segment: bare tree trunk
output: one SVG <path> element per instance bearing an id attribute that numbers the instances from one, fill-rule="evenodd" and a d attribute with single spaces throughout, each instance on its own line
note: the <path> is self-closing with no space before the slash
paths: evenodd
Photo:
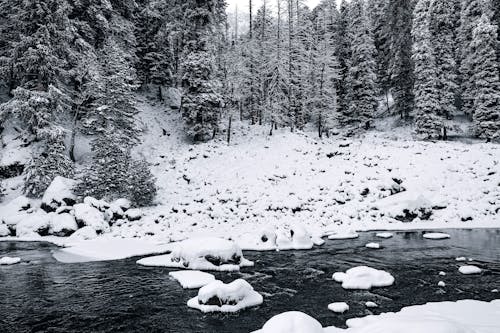
<path id="1" fill-rule="evenodd" d="M 230 143 L 231 135 L 232 119 L 232 115 L 230 115 L 229 120 L 228 127 L 227 140 L 228 146 Z"/>

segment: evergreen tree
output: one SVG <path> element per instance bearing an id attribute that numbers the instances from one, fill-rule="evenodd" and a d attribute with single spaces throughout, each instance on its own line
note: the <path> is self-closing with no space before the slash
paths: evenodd
<path id="1" fill-rule="evenodd" d="M 342 116 L 342 123 L 350 127 L 349 130 L 356 130 L 357 127 L 370 128 L 370 124 L 377 108 L 376 65 L 374 60 L 375 50 L 372 38 L 370 32 L 369 24 L 362 0 L 355 0 L 351 3 L 350 14 L 351 20 L 349 28 L 350 34 L 352 56 L 351 54 L 350 65 L 348 75 L 348 99 L 350 102 L 348 110 Z"/>
<path id="2" fill-rule="evenodd" d="M 338 98 L 338 112 L 341 114 L 347 114 L 351 102 L 349 99 L 348 89 L 349 83 L 349 74 L 348 76 L 351 56 L 351 41 L 348 30 L 349 30 L 350 12 L 349 14 L 350 5 L 346 0 L 342 0 L 340 7 L 340 13 L 338 23 L 336 24 L 334 36 L 335 42 L 337 46 L 335 54 L 339 64 Z"/>
<path id="3" fill-rule="evenodd" d="M 473 32 L 473 39 L 471 45 L 473 52 L 473 70 L 474 74 L 473 79 L 475 83 L 474 90 L 474 109 L 473 124 L 475 135 L 489 141 L 500 141 L 500 81 L 497 69 L 496 56 L 497 26 L 492 24 L 487 14 L 483 14 L 476 27 Z"/>
<path id="4" fill-rule="evenodd" d="M 439 91 L 440 105 L 438 114 L 448 119 L 456 113 L 456 97 L 458 88 L 456 75 L 457 71 L 457 66 L 455 58 L 456 39 L 455 4 L 455 0 L 441 0 L 439 1 L 433 1 L 430 8 L 430 32 L 432 36 L 433 48 L 436 62 L 437 74 L 437 88 Z"/>
<path id="5" fill-rule="evenodd" d="M 411 60 L 412 41 L 411 36 L 413 6 L 411 1 L 405 0 L 392 0 L 390 3 L 390 27 L 391 25 L 390 40 L 391 57 L 390 64 L 390 77 L 393 89 L 394 105 L 396 112 L 399 113 L 402 119 L 408 119 L 410 112 L 413 108 L 414 103 L 413 86 L 414 82 L 413 73 L 413 64 Z"/>
<path id="6" fill-rule="evenodd" d="M 419 137 L 425 139 L 432 139 L 437 138 L 441 135 L 441 131 L 443 127 L 443 120 L 438 114 L 440 104 L 439 93 L 437 89 L 437 73 L 436 62 L 432 45 L 432 37 L 430 33 L 430 6 L 431 0 L 419 0 L 414 11 L 414 18 L 412 30 L 412 34 L 414 42 L 412 58 L 415 64 L 415 84 L 414 88 L 415 98 L 416 126 L 416 132 Z"/>

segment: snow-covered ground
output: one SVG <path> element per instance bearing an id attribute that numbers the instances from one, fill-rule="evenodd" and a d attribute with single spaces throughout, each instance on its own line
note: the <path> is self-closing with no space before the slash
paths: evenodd
<path id="1" fill-rule="evenodd" d="M 166 243 L 198 236 L 222 237 L 236 241 L 242 249 L 307 249 L 322 243 L 321 236 L 329 235 L 331 239 L 357 236 L 355 231 L 369 230 L 436 229 L 469 227 L 500 227 L 498 216 L 500 211 L 500 146 L 496 144 L 451 142 L 420 142 L 401 135 L 397 130 L 373 131 L 361 137 L 347 140 L 337 137 L 318 139 L 314 131 L 290 133 L 287 129 L 276 130 L 272 137 L 268 136 L 268 128 L 233 122 L 232 142 L 229 146 L 222 138 L 207 143 L 191 144 L 183 135 L 181 129 L 172 125 L 179 114 L 160 105 L 153 105 L 144 98 L 139 103 L 140 117 L 144 130 L 143 142 L 134 153 L 150 160 L 159 188 L 156 206 L 129 214 L 114 202 L 102 210 L 98 200 L 91 200 L 55 213 L 39 214 L 40 201 L 31 201 L 29 210 L 6 215 L 9 200 L 20 194 L 18 187 L 8 188 L 6 199 L 0 208 L 0 236 L 9 236 L 19 223 L 22 239 L 37 239 L 40 232 L 58 236 L 71 233 L 75 225 L 71 216 L 54 216 L 65 213 L 73 215 L 80 228 L 72 238 L 45 238 L 60 244 L 69 244 L 97 237 L 138 238 L 155 243 Z M 17 149 L 13 142 L 2 156 L 2 163 L 14 162 L 11 151 Z M 62 200 L 58 191 L 43 200 L 48 205 L 54 204 L 51 199 Z M 107 222 L 107 215 L 116 214 L 124 216 L 113 223 Z M 79 155 L 84 155 L 85 149 L 76 147 Z"/>

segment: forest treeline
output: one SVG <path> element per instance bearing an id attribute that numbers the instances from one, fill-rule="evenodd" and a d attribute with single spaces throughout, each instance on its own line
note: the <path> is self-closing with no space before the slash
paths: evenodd
<path id="1" fill-rule="evenodd" d="M 320 137 L 339 130 L 349 135 L 369 129 L 378 115 L 398 114 L 405 123 L 414 122 L 416 135 L 423 139 L 445 138 L 453 117 L 464 115 L 470 120 L 472 135 L 490 141 L 500 140 L 500 44 L 499 40 L 500 0 L 344 0 L 338 8 L 335 0 L 324 0 L 314 9 L 307 8 L 301 0 L 265 0 L 258 9 L 249 1 L 248 29 L 239 29 L 238 12 L 227 15 L 225 0 L 0 0 L 0 127 L 14 121 L 20 126 L 25 144 L 34 146 L 32 159 L 25 169 L 25 193 L 39 197 L 57 175 L 79 179 L 78 194 L 102 198 L 129 197 L 138 205 L 151 203 L 155 194 L 154 179 L 146 162 L 132 158 L 131 149 L 138 143 L 140 131 L 136 123 L 136 92 L 141 89 L 155 89 L 159 99 L 167 98 L 164 87 L 177 87 L 182 95 L 180 109 L 186 134 L 196 141 L 214 138 L 231 118 L 269 126 L 270 134 L 280 126 L 300 130 L 313 123 Z M 93 160 L 81 170 L 75 160 L 75 138 L 81 135 L 90 137 Z"/>

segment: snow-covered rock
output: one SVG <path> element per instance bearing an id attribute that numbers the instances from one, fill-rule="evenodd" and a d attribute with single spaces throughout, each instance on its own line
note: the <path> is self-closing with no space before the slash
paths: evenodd
<path id="1" fill-rule="evenodd" d="M 364 246 L 371 249 L 380 249 L 381 247 L 379 243 L 371 242 L 372 243 L 368 243 Z"/>
<path id="2" fill-rule="evenodd" d="M 3 237 L 10 236 L 11 233 L 10 230 L 6 224 L 2 223 L 0 223 L 0 237 Z"/>
<path id="3" fill-rule="evenodd" d="M 331 303 L 328 305 L 328 309 L 336 313 L 343 313 L 349 310 L 349 306 L 347 303 L 343 302 L 333 302 L 335 303 Z"/>
<path id="4" fill-rule="evenodd" d="M 59 214 L 53 213 L 49 213 L 49 229 L 48 233 L 52 235 L 59 236 L 68 236 L 75 232 L 78 228 L 77 224 L 73 215 L 66 213 Z"/>
<path id="5" fill-rule="evenodd" d="M 143 215 L 141 210 L 139 209 L 128 209 L 125 213 L 126 218 L 130 221 L 136 221 L 141 219 Z"/>
<path id="6" fill-rule="evenodd" d="M 370 301 L 366 301 L 368 302 L 365 302 L 365 306 L 368 308 L 375 308 L 379 306 L 374 302 Z"/>
<path id="7" fill-rule="evenodd" d="M 105 220 L 104 215 L 99 209 L 94 207 L 87 203 L 82 203 L 74 205 L 74 214 L 77 224 L 82 227 L 87 226 L 92 227 L 98 234 L 109 231 L 109 224 Z"/>
<path id="8" fill-rule="evenodd" d="M 440 271 L 439 274 L 439 276 L 446 276 L 446 272 L 442 271 Z"/>
<path id="9" fill-rule="evenodd" d="M 364 289 L 368 290 L 374 287 L 386 287 L 392 285 L 394 282 L 394 278 L 391 274 L 387 272 L 382 270 L 378 270 L 370 267 L 364 266 L 360 266 L 349 269 L 345 273 L 337 272 L 333 274 L 332 278 L 337 282 L 341 282 L 344 289 Z"/>
<path id="10" fill-rule="evenodd" d="M 288 228 L 278 229 L 276 238 L 277 248 L 280 250 L 288 250 L 293 249 L 298 250 L 311 249 L 314 244 L 311 234 L 307 231 L 305 227 L 299 224 L 295 224 Z"/>
<path id="11" fill-rule="evenodd" d="M 248 282 L 242 279 L 238 279 L 228 284 L 224 284 L 222 281 L 216 280 L 206 285 L 199 290 L 197 296 L 189 300 L 187 304 L 188 306 L 199 310 L 206 313 L 209 312 L 236 312 L 246 308 L 256 306 L 262 304 L 263 298 L 260 294 L 256 292 Z"/>
<path id="12" fill-rule="evenodd" d="M 266 322 L 261 330 L 254 332 L 255 333 L 324 333 L 322 326 L 317 320 L 308 315 L 304 313 L 295 311 L 292 311 L 279 314 L 273 317 Z"/>
<path id="13" fill-rule="evenodd" d="M 431 232 L 429 233 L 425 233 L 423 236 L 424 238 L 434 240 L 439 240 L 446 239 L 450 238 L 450 235 L 445 233 L 435 232 Z"/>
<path id="14" fill-rule="evenodd" d="M 0 265 L 11 265 L 16 264 L 20 262 L 21 262 L 21 258 L 17 257 L 9 257 L 8 256 L 0 258 Z"/>
<path id="15" fill-rule="evenodd" d="M 36 212 L 25 216 L 16 226 L 16 236 L 20 237 L 24 237 L 43 236 L 48 235 L 50 226 L 50 218 L 48 214 L 40 210 Z"/>
<path id="16" fill-rule="evenodd" d="M 158 266 L 182 268 L 197 270 L 237 271 L 241 267 L 252 266 L 253 262 L 249 261 L 244 258 L 241 250 L 237 244 L 231 241 L 219 238 L 206 237 L 204 238 L 194 238 L 185 240 L 172 245 L 172 252 L 169 254 L 144 258 L 137 261 L 138 264 L 146 266 Z"/>
<path id="17" fill-rule="evenodd" d="M 376 234 L 376 237 L 383 238 L 385 239 L 393 237 L 393 233 L 387 232 L 381 232 Z"/>
<path id="18" fill-rule="evenodd" d="M 85 197 L 84 199 L 84 203 L 97 209 L 102 212 L 104 212 L 108 209 L 109 209 L 111 205 L 107 202 L 103 200 L 101 200 L 91 197 Z"/>
<path id="19" fill-rule="evenodd" d="M 440 287 L 445 287 L 446 285 L 444 281 L 439 281 L 437 285 Z"/>
<path id="20" fill-rule="evenodd" d="M 405 191 L 380 200 L 373 206 L 382 214 L 403 222 L 410 222 L 414 220 L 418 217 L 422 220 L 428 219 L 432 213 L 433 204 L 429 199 L 418 191 Z"/>
<path id="21" fill-rule="evenodd" d="M 0 221 L 2 221 L 6 224 L 10 226 L 15 225 L 24 218 L 30 213 L 32 212 L 31 209 L 32 205 L 30 200 L 24 196 L 20 196 L 10 201 L 6 204 L 0 207 Z"/>
<path id="22" fill-rule="evenodd" d="M 195 289 L 200 288 L 216 280 L 213 274 L 200 271 L 175 271 L 173 272 L 169 272 L 169 276 L 170 276 L 174 279 L 179 282 L 184 289 Z"/>
<path id="23" fill-rule="evenodd" d="M 98 235 L 96 231 L 93 227 L 89 226 L 85 226 L 75 231 L 69 238 L 72 241 L 77 241 L 90 240 L 94 239 L 98 237 Z"/>
<path id="24" fill-rule="evenodd" d="M 481 268 L 478 267 L 473 265 L 464 265 L 466 266 L 462 266 L 458 269 L 461 274 L 468 275 L 475 274 L 479 274 L 482 272 Z"/>
<path id="25" fill-rule="evenodd" d="M 51 183 L 43 195 L 41 204 L 41 208 L 47 212 L 51 212 L 55 211 L 58 207 L 65 206 L 73 206 L 76 202 L 76 196 L 73 192 L 73 189 L 76 184 L 75 180 L 57 176 Z"/>

